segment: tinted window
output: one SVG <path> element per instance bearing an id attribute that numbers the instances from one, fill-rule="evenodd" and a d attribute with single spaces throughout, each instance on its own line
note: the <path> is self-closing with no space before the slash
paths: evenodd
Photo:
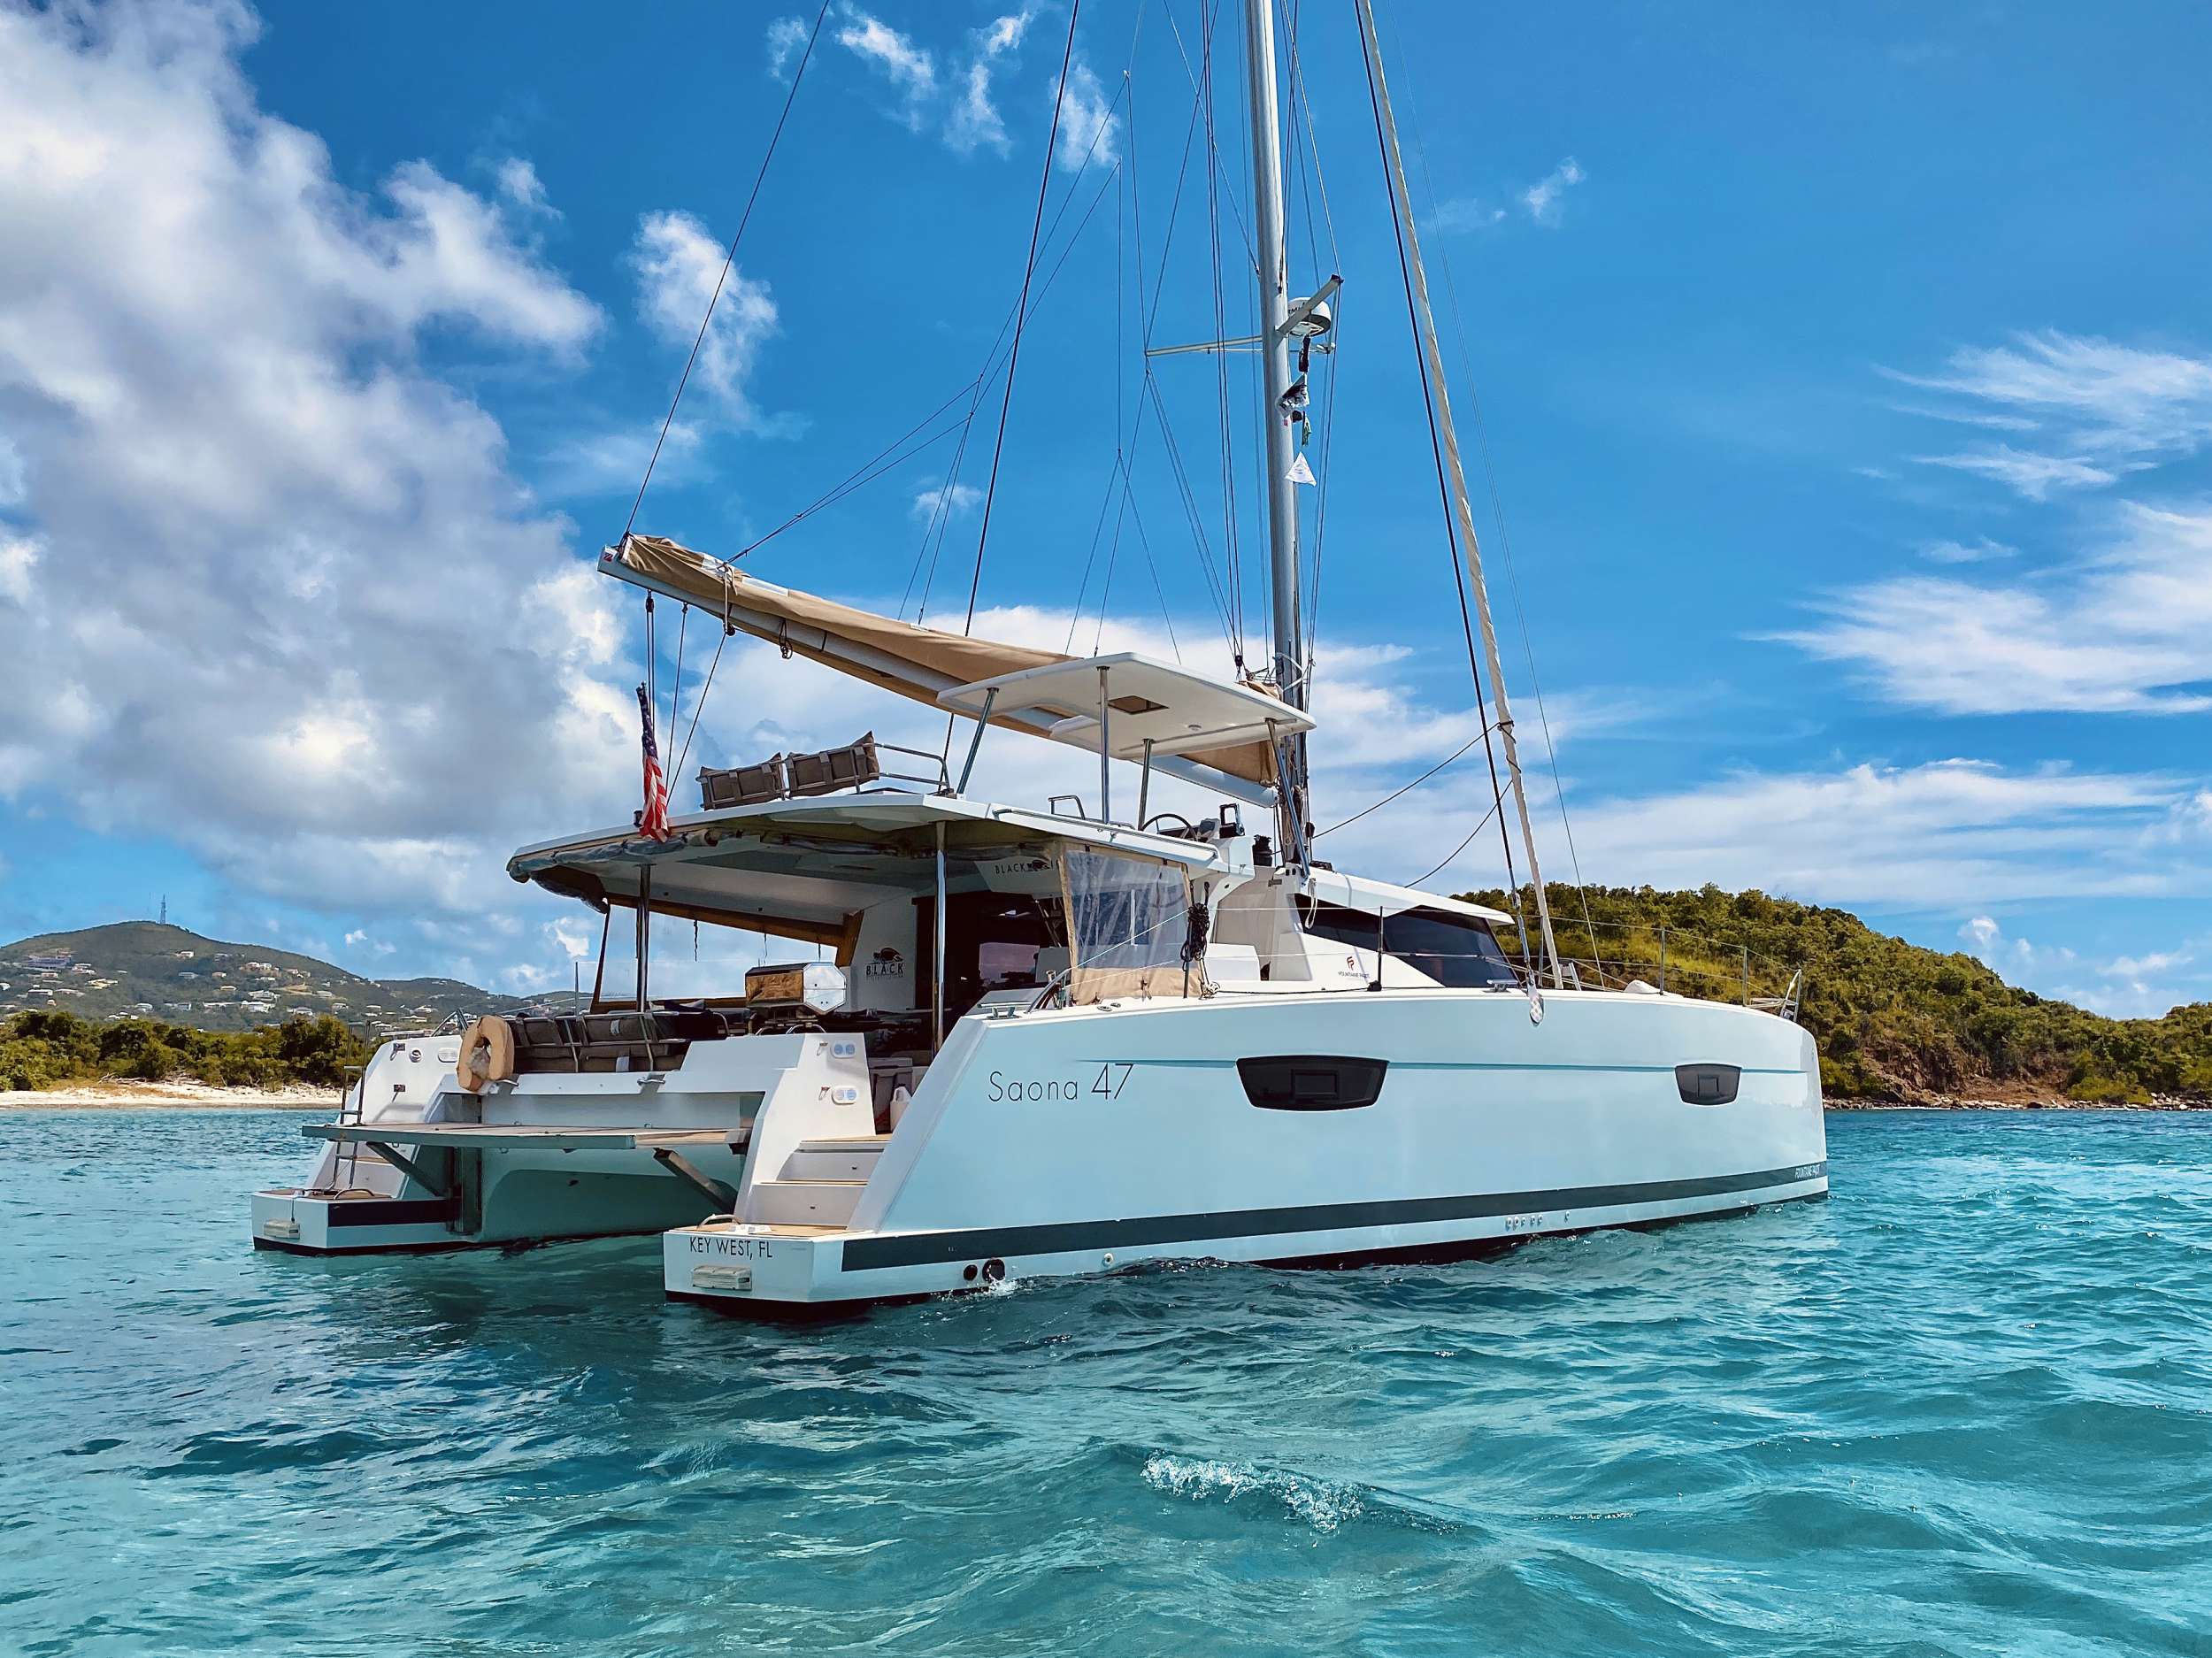
<path id="1" fill-rule="evenodd" d="M 1299 907 L 1308 933 L 1372 952 L 1379 940 L 1384 952 L 1447 987 L 1471 987 L 1516 982 L 1514 971 L 1486 922 L 1440 910 L 1413 909 L 1385 918 L 1336 905 L 1301 901 Z"/>
<path id="2" fill-rule="evenodd" d="M 1513 970 L 1486 922 L 1437 910 L 1414 910 L 1388 917 L 1384 933 L 1387 952 L 1443 985 L 1458 988 L 1517 982 Z"/>

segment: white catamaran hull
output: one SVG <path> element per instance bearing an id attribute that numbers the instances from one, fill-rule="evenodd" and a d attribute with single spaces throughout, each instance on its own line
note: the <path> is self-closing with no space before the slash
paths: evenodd
<path id="1" fill-rule="evenodd" d="M 1002 1278 L 1092 1273 L 1168 1258 L 1317 1263 L 1460 1252 L 1495 1240 L 1723 1213 L 1827 1192 L 1826 1154 L 1814 1044 L 1797 1025 L 1759 1010 L 1669 996 L 1599 992 L 1548 993 L 1540 1010 L 1519 991 L 1266 994 L 962 1019 L 903 1118 L 841 1202 L 826 1188 L 810 1214 L 780 1200 L 787 1191 L 841 1182 L 756 1180 L 736 1214 L 672 1231 L 664 1240 L 667 1293 L 736 1309 L 817 1306 L 954 1291 Z M 1387 1062 L 1371 1104 L 1349 1103 L 1361 1094 L 1359 1060 Z M 1302 1075 L 1307 1098 L 1255 1103 L 1288 1072 Z"/>
<path id="2" fill-rule="evenodd" d="M 780 1163 L 792 1149 L 779 1135 L 866 1133 L 872 1128 L 862 1042 L 824 1036 L 785 1033 L 701 1043 L 667 1071 L 534 1075 L 468 1094 L 452 1078 L 453 1040 L 446 1038 L 443 1067 L 428 1055 L 411 1064 L 405 1042 L 382 1049 L 357 1086 L 376 1106 L 351 1094 L 339 1121 L 304 1131 L 329 1143 L 305 1186 L 257 1191 L 252 1201 L 256 1247 L 308 1255 L 411 1252 L 655 1232 L 701 1218 L 739 1197 L 758 1121 L 768 1108 L 788 1100 L 779 1127 L 759 1127 L 759 1144 Z"/>

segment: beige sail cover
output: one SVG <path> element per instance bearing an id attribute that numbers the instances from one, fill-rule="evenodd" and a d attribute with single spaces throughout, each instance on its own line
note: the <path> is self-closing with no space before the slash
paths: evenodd
<path id="1" fill-rule="evenodd" d="M 733 565 L 661 537 L 632 534 L 602 557 L 652 584 L 680 595 L 757 638 L 933 707 L 939 691 L 1073 659 L 1067 655 L 919 626 L 751 578 Z M 1265 743 L 1249 743 L 1206 752 L 1204 763 L 1233 775 L 1265 785 L 1275 781 L 1274 756 Z M 1018 718 L 995 716 L 992 724 L 1039 735 L 1034 725 Z M 1066 718 L 1089 714 L 1092 709 L 1073 707 L 1056 711 Z"/>

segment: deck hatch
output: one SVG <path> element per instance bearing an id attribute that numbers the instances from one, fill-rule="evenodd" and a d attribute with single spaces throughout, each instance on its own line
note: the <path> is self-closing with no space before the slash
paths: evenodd
<path id="1" fill-rule="evenodd" d="M 1250 1103 L 1261 1109 L 1305 1111 L 1360 1109 L 1372 1104 L 1379 1097 L 1388 1065 L 1386 1060 L 1348 1055 L 1253 1055 L 1237 1061 L 1239 1073 Z"/>

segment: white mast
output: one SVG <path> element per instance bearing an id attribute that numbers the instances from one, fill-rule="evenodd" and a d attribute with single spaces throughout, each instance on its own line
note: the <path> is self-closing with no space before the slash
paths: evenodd
<path id="1" fill-rule="evenodd" d="M 1296 487 L 1289 476 L 1297 451 L 1286 399 L 1293 389 L 1278 87 L 1271 0 L 1247 0 L 1245 12 L 1254 173 L 1255 224 L 1260 291 L 1259 341 L 1266 401 L 1265 443 L 1271 564 L 1272 668 L 1280 694 L 1291 706 L 1303 711 L 1308 702 L 1302 621 Z M 1305 736 L 1302 733 L 1287 740 L 1289 775 L 1281 782 L 1291 851 L 1306 842 L 1307 779 Z"/>
<path id="2" fill-rule="evenodd" d="M 1565 985 L 1543 885 L 1478 541 L 1451 411 L 1406 176 L 1391 107 L 1371 0 L 1357 0 L 1364 49 L 1371 72 L 1377 111 L 1403 239 L 1420 339 L 1432 389 L 1435 421 L 1467 572 L 1496 710 L 1495 725 L 1501 738 L 1540 921 L 1542 943 L 1555 985 Z M 1253 0 L 1263 11 L 1269 0 Z"/>

